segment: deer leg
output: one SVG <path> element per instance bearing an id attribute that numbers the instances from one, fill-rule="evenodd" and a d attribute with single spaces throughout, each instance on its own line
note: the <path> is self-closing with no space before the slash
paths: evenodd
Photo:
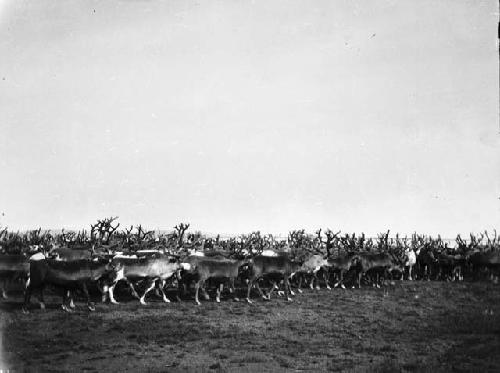
<path id="1" fill-rule="evenodd" d="M 261 297 L 265 295 L 263 291 L 261 290 L 260 285 L 259 283 L 260 279 L 256 279 L 256 280 L 252 282 L 252 287 L 256 289 Z"/>
<path id="2" fill-rule="evenodd" d="M 317 268 L 313 271 L 313 280 L 315 281 L 316 285 L 315 289 L 318 290 L 320 290 L 319 280 L 317 274 L 320 269 L 319 267 Z"/>
<path id="3" fill-rule="evenodd" d="M 327 290 L 331 290 L 330 284 L 329 283 L 329 279 L 330 275 L 328 270 L 324 270 L 323 273 L 323 278 L 325 282 Z"/>
<path id="4" fill-rule="evenodd" d="M 31 296 L 32 288 L 29 284 L 25 290 L 24 299 L 24 303 L 22 308 L 22 312 L 24 313 L 28 313 L 28 304 L 29 306 Z"/>
<path id="5" fill-rule="evenodd" d="M 101 282 L 97 280 L 96 285 L 101 294 L 101 302 L 104 303 L 105 303 L 108 297 L 108 290 L 109 286 L 106 284 L 101 285 Z"/>
<path id="6" fill-rule="evenodd" d="M 285 293 L 282 289 L 281 291 L 279 285 L 281 285 L 281 280 L 279 283 L 275 282 L 271 282 L 273 283 L 273 287 L 270 290 L 267 295 L 267 300 L 270 300 L 271 298 L 271 296 L 275 289 L 277 290 L 277 293 L 280 297 L 285 295 Z"/>
<path id="7" fill-rule="evenodd" d="M 89 310 L 91 311 L 95 311 L 95 307 L 93 303 L 90 298 L 90 294 L 89 294 L 87 286 L 85 282 L 83 282 L 82 285 L 82 289 L 87 299 L 87 305 Z"/>
<path id="8" fill-rule="evenodd" d="M 346 289 L 344 283 L 344 278 L 345 270 L 341 270 L 340 275 L 340 284 L 341 288 L 345 290 Z"/>
<path id="9" fill-rule="evenodd" d="M 176 279 L 178 278 L 172 277 L 171 278 L 163 280 L 163 288 L 165 291 L 170 287 L 174 288 L 178 282 L 180 280 Z"/>
<path id="10" fill-rule="evenodd" d="M 224 284 L 222 283 L 220 283 L 216 290 L 216 302 L 219 303 L 222 301 L 220 299 L 221 295 L 221 294 L 223 290 Z"/>
<path id="11" fill-rule="evenodd" d="M 68 307 L 66 303 L 67 303 L 68 294 L 69 290 L 65 289 L 63 289 L 62 294 L 62 302 L 61 306 L 62 310 L 66 311 L 67 312 L 71 312 L 71 311 Z"/>
<path id="12" fill-rule="evenodd" d="M 314 284 L 315 280 L 313 272 L 312 274 L 311 272 L 310 277 L 309 288 L 312 290 L 314 290 Z"/>
<path id="13" fill-rule="evenodd" d="M 75 308 L 75 306 L 72 294 L 71 294 L 70 290 L 67 291 L 67 295 L 68 297 L 70 302 L 69 305 L 70 308 L 73 309 Z"/>
<path id="14" fill-rule="evenodd" d="M 271 298 L 271 296 L 275 289 L 278 289 L 278 294 L 280 297 L 281 291 L 279 289 L 278 285 L 276 281 L 271 281 L 272 285 L 272 286 L 268 292 L 267 293 L 267 297 L 265 296 L 262 298 L 265 300 L 270 300 Z"/>
<path id="15" fill-rule="evenodd" d="M 289 276 L 286 274 L 285 273 L 284 279 L 285 293 L 287 301 L 291 302 L 292 300 L 292 298 L 290 296 L 290 289 Z"/>
<path id="16" fill-rule="evenodd" d="M 290 294 L 291 296 L 295 296 L 296 295 L 294 291 L 292 289 L 291 283 L 292 275 L 288 277 L 288 281 Z"/>
<path id="17" fill-rule="evenodd" d="M 176 297 L 178 302 L 180 302 L 182 301 L 181 296 L 183 296 L 187 291 L 185 282 L 181 280 L 179 280 L 177 284 L 177 293 Z"/>
<path id="18" fill-rule="evenodd" d="M 145 298 L 148 293 L 155 287 L 155 282 L 157 282 L 153 279 L 147 282 L 148 285 L 147 285 L 145 290 L 142 296 L 139 300 L 142 305 L 146 305 Z"/>
<path id="19" fill-rule="evenodd" d="M 207 285 L 207 280 L 210 280 L 208 279 L 206 280 L 205 280 L 201 283 L 200 288 L 201 291 L 205 300 L 210 300 L 210 297 L 206 289 Z"/>
<path id="20" fill-rule="evenodd" d="M 63 292 L 62 309 L 67 312 L 69 313 L 74 312 L 75 304 L 74 306 L 72 295 L 70 290 L 68 289 L 64 289 Z M 68 303 L 69 301 L 69 305 Z"/>
<path id="21" fill-rule="evenodd" d="M 182 288 L 183 294 L 189 293 L 187 292 L 191 290 L 191 282 L 189 283 L 184 283 L 182 284 Z"/>
<path id="22" fill-rule="evenodd" d="M 250 278 L 248 282 L 247 295 L 246 299 L 249 304 L 253 303 L 252 302 L 250 299 L 250 295 L 252 287 L 253 287 L 253 282 L 254 284 L 255 280 L 254 278 Z"/>
<path id="23" fill-rule="evenodd" d="M 363 271 L 360 271 L 358 274 L 358 287 L 360 290 L 361 286 L 361 279 L 363 275 Z"/>
<path id="24" fill-rule="evenodd" d="M 202 285 L 201 290 L 206 301 L 210 300 L 210 297 L 207 291 L 206 290 L 206 282 L 203 282 L 203 287 Z"/>
<path id="25" fill-rule="evenodd" d="M 254 282 L 254 284 L 258 291 L 260 296 L 264 299 L 266 299 L 267 298 L 265 294 L 264 293 L 261 288 L 258 280 Z"/>
<path id="26" fill-rule="evenodd" d="M 43 292 L 44 288 L 43 284 L 39 289 L 39 299 L 40 309 L 45 309 L 45 304 Z"/>
<path id="27" fill-rule="evenodd" d="M 140 297 L 135 289 L 134 284 L 133 286 L 132 282 L 125 278 L 124 280 L 125 280 L 129 287 L 131 291 L 132 296 L 133 296 L 138 299 L 142 298 Z"/>
<path id="28" fill-rule="evenodd" d="M 3 282 L 2 293 L 2 298 L 4 299 L 8 299 L 7 292 L 6 292 L 8 280 L 6 278 Z"/>
<path id="29" fill-rule="evenodd" d="M 114 291 L 116 284 L 116 283 L 112 285 L 112 286 L 108 288 L 108 293 L 109 299 L 112 304 L 119 304 L 114 297 Z"/>
<path id="30" fill-rule="evenodd" d="M 155 284 L 154 292 L 157 297 L 162 297 L 162 295 L 160 293 L 160 287 L 159 289 L 158 284 Z"/>
<path id="31" fill-rule="evenodd" d="M 195 284 L 195 302 L 197 305 L 201 305 L 201 304 L 198 297 L 200 286 L 204 285 L 203 284 L 203 280 L 199 279 Z"/>
<path id="32" fill-rule="evenodd" d="M 159 280 L 159 290 L 161 294 L 164 303 L 170 303 L 170 301 L 166 296 L 164 288 L 164 286 L 166 282 L 166 280 Z"/>
<path id="33" fill-rule="evenodd" d="M 98 287 L 101 293 L 101 302 L 104 303 L 106 302 L 109 297 L 109 286 L 107 285 L 103 285 L 101 288 L 98 284 Z"/>
<path id="34" fill-rule="evenodd" d="M 262 290 L 260 286 L 259 281 L 256 281 L 255 284 L 254 284 L 258 291 L 260 295 L 264 300 L 268 300 L 266 295 Z"/>
<path id="35" fill-rule="evenodd" d="M 236 295 L 235 282 L 235 278 L 233 277 L 232 276 L 229 280 L 229 285 L 230 293 L 233 297 L 233 301 L 239 302 L 239 298 Z"/>
<path id="36" fill-rule="evenodd" d="M 340 285 L 344 290 L 345 288 L 345 287 L 343 283 L 343 279 L 345 270 L 341 268 L 339 276 L 339 281 L 333 286 L 336 287 Z"/>
<path id="37" fill-rule="evenodd" d="M 298 275 L 299 279 L 297 291 L 300 293 L 302 293 L 303 292 L 301 288 L 302 284 L 303 275 L 301 274 Z"/>

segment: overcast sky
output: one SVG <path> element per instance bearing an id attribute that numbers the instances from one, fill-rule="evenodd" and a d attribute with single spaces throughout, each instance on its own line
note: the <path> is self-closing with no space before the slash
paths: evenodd
<path id="1" fill-rule="evenodd" d="M 500 128 L 499 124 L 498 1 L 268 1 L 42 1 L 0 0 L 0 214 L 0 224 L 12 228 L 82 228 L 102 217 L 119 216 L 122 224 L 142 223 L 151 228 L 169 228 L 181 221 L 189 221 L 194 229 L 212 232 L 236 233 L 256 230 L 286 233 L 289 229 L 326 227 L 372 234 L 384 230 L 430 233 L 453 237 L 456 233 L 500 228 Z"/>

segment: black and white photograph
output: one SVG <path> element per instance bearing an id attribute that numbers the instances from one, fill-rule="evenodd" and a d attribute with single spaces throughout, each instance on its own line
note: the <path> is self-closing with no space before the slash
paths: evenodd
<path id="1" fill-rule="evenodd" d="M 0 372 L 500 372 L 500 16 L 498 0 L 0 0 Z"/>

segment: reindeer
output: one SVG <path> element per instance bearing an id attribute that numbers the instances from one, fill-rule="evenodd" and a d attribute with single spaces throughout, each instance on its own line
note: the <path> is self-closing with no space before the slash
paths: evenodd
<path id="1" fill-rule="evenodd" d="M 290 297 L 291 292 L 289 280 L 296 270 L 300 267 L 301 263 L 294 262 L 286 255 L 282 255 L 274 257 L 269 257 L 258 255 L 249 262 L 250 270 L 250 276 L 248 284 L 247 295 L 246 299 L 248 303 L 252 303 L 250 296 L 251 289 L 255 285 L 263 299 L 269 300 L 273 291 L 276 287 L 275 283 L 266 297 L 260 287 L 258 281 L 265 276 L 271 276 L 279 279 L 283 279 L 284 283 L 284 289 L 285 295 L 288 301 L 293 301 Z"/>
<path id="2" fill-rule="evenodd" d="M 403 267 L 394 256 L 388 253 L 362 253 L 360 254 L 356 254 L 355 257 L 358 261 L 359 265 L 358 278 L 358 288 L 362 287 L 361 286 L 361 280 L 364 274 L 371 270 L 375 270 L 382 269 L 386 275 L 394 270 L 402 271 Z M 380 288 L 379 281 L 379 272 L 377 271 L 375 285 Z"/>
<path id="3" fill-rule="evenodd" d="M 344 280 L 344 276 L 350 269 L 356 265 L 357 261 L 357 257 L 352 254 L 346 254 L 332 258 L 328 258 L 326 262 L 323 266 L 324 281 L 325 281 L 327 289 L 331 290 L 329 282 L 330 271 L 339 271 L 339 280 L 334 284 L 334 288 L 340 286 L 345 290 Z"/>
<path id="4" fill-rule="evenodd" d="M 301 267 L 297 269 L 296 274 L 299 278 L 298 289 L 297 289 L 299 293 L 302 293 L 301 286 L 304 275 L 311 275 L 310 287 L 312 291 L 315 287 L 318 291 L 320 288 L 317 273 L 324 267 L 327 261 L 323 256 L 324 255 L 314 254 L 307 259 L 302 265 Z M 313 285 L 316 284 L 316 287 Z"/>
<path id="5" fill-rule="evenodd" d="M 404 245 L 405 268 L 408 268 L 408 280 L 411 281 L 413 280 L 412 272 L 414 267 L 417 263 L 417 257 L 420 252 L 420 247 L 417 238 L 416 231 L 412 236 L 411 244 L 409 246 L 405 238 Z"/>
<path id="6" fill-rule="evenodd" d="M 201 304 L 198 297 L 199 289 L 203 289 L 206 298 L 209 298 L 203 288 L 206 281 L 210 279 L 218 279 L 220 282 L 217 288 L 216 298 L 216 302 L 220 304 L 220 299 L 225 281 L 229 283 L 229 288 L 234 300 L 236 301 L 240 300 L 235 296 L 235 285 L 234 287 L 235 280 L 238 276 L 240 268 L 248 262 L 247 258 L 231 259 L 216 257 L 208 257 L 192 256 L 183 261 L 191 267 L 181 275 L 195 281 L 195 302 L 198 306 Z"/>

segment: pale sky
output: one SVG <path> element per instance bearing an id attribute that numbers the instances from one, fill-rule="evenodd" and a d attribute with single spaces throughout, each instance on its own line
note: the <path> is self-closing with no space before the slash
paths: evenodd
<path id="1" fill-rule="evenodd" d="M 500 227 L 500 127 L 499 122 L 498 1 L 400 1 L 268 1 L 98 1 L 0 0 L 0 214 L 0 225 L 14 229 L 43 228 L 83 228 L 100 218 L 118 215 L 123 225 L 141 223 L 150 228 L 170 228 L 184 220 L 194 229 L 210 232 L 238 233 L 256 230 L 278 233 L 301 227 L 311 231 L 320 227 L 373 234 L 388 229 L 405 233 L 415 231 L 446 236 Z"/>

